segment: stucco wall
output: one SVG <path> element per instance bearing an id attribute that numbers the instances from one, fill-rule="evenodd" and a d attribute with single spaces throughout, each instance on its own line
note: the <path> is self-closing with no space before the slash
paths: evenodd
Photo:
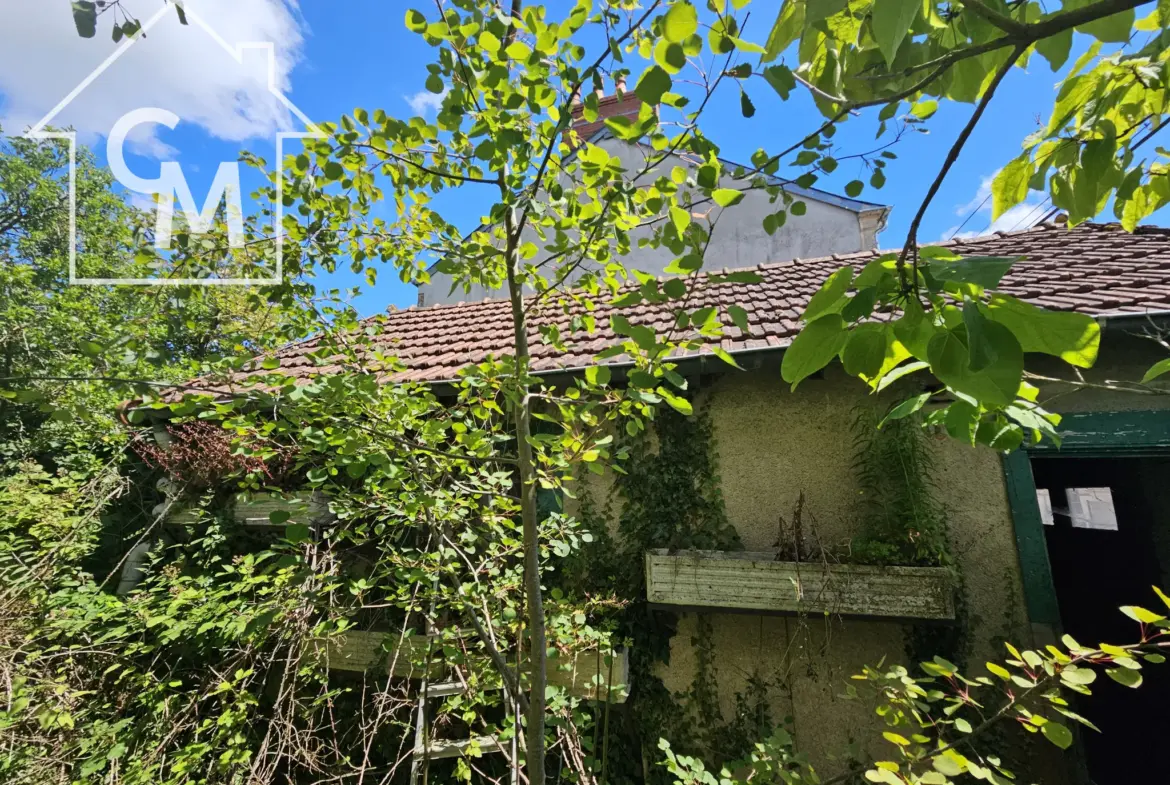
<path id="1" fill-rule="evenodd" d="M 694 207 L 694 213 L 708 216 L 715 228 L 706 255 L 707 269 L 740 268 L 765 263 L 874 249 L 883 221 L 881 208 L 861 213 L 810 197 L 804 199 L 808 211 L 802 216 L 789 215 L 785 225 L 770 236 L 763 229 L 763 217 L 783 207 L 782 203 L 771 204 L 768 195 L 761 191 L 752 191 L 724 217 L 722 209 L 710 204 Z M 450 276 L 432 273 L 432 281 L 419 287 L 424 305 L 479 301 L 487 297 L 500 297 L 502 291 L 477 285 L 466 291 L 461 288 L 452 293 Z M 627 267 L 660 276 L 675 256 L 667 249 L 638 248 L 637 239 L 652 235 L 652 229 L 646 228 L 631 232 L 632 252 L 624 261 Z M 643 148 L 608 138 L 600 145 L 620 158 L 627 172 L 636 172 L 645 168 L 647 151 Z M 661 175 L 668 175 L 674 166 L 690 166 L 687 162 L 675 155 L 643 177 L 639 182 L 651 182 Z M 525 238 L 541 248 L 545 243 L 529 229 Z"/>
<path id="2" fill-rule="evenodd" d="M 779 376 L 778 362 L 755 372 L 725 374 L 699 391 L 696 402 L 711 414 L 726 511 L 748 550 L 768 550 L 776 543 L 780 518 L 790 519 L 800 492 L 805 494 L 804 522 L 813 524 L 825 545 L 844 544 L 857 533 L 861 509 L 860 488 L 855 477 L 852 426 L 855 407 L 874 403 L 861 383 L 836 368 L 790 392 Z M 774 720 L 791 717 L 799 748 L 825 764 L 830 773 L 839 767 L 831 762 L 852 744 L 874 739 L 875 720 L 869 705 L 840 698 L 851 676 L 867 664 L 905 662 L 904 627 L 895 622 L 710 613 L 722 706 L 726 718 L 733 716 L 736 692 L 746 692 L 748 679 L 756 675 L 773 684 L 768 695 Z M 938 483 L 946 489 L 953 549 L 964 574 L 971 624 L 972 664 L 999 654 L 1004 636 L 1019 641 L 1027 628 L 1012 529 L 999 456 L 990 450 L 965 447 L 940 437 L 933 442 Z M 695 614 L 683 614 L 671 647 L 670 663 L 660 674 L 670 690 L 686 691 L 695 675 Z M 592 478 L 588 484 L 595 499 L 604 499 L 609 482 Z"/>
<path id="3" fill-rule="evenodd" d="M 809 380 L 790 393 L 775 367 L 767 371 L 725 376 L 701 393 L 713 419 L 727 513 L 749 549 L 768 549 L 776 541 L 780 516 L 790 517 L 800 492 L 805 494 L 804 521 L 815 525 L 822 543 L 844 544 L 857 533 L 861 510 L 860 489 L 853 470 L 854 448 L 851 426 L 856 406 L 872 404 L 861 385 L 834 367 L 821 380 Z M 867 705 L 840 699 L 849 676 L 868 664 L 905 661 L 903 625 L 891 622 L 831 619 L 770 618 L 720 614 L 713 617 L 725 714 L 731 711 L 735 694 L 757 667 L 788 684 L 774 693 L 774 717 L 792 716 L 800 747 L 821 761 L 843 752 L 850 743 L 871 739 L 872 716 Z M 939 486 L 945 488 L 952 545 L 966 581 L 966 598 L 971 620 L 972 662 L 981 662 L 999 650 L 999 641 L 1026 628 L 1013 535 L 998 456 L 990 450 L 969 448 L 939 437 L 933 445 Z M 689 642 L 693 618 L 688 618 L 673 641 L 671 666 L 663 677 L 672 688 L 685 688 L 695 669 Z"/>
<path id="4" fill-rule="evenodd" d="M 814 523 L 824 544 L 842 543 L 857 534 L 861 498 L 853 466 L 852 424 L 855 406 L 875 403 L 862 384 L 834 365 L 819 379 L 808 379 L 793 393 L 779 376 L 779 362 L 763 361 L 759 371 L 724 373 L 698 391 L 696 402 L 711 414 L 726 511 L 747 549 L 770 549 L 776 541 L 780 516 L 789 518 L 801 490 L 805 495 L 805 521 Z M 737 691 L 744 691 L 753 674 L 777 684 L 769 694 L 774 719 L 792 718 L 798 747 L 823 763 L 822 771 L 831 774 L 841 768 L 831 760 L 855 743 L 873 739 L 876 723 L 869 706 L 840 698 L 851 675 L 868 663 L 905 661 L 904 626 L 891 622 L 710 613 L 723 712 L 730 719 Z M 1002 657 L 1004 639 L 1035 646 L 1024 603 L 1015 540 L 1000 456 L 988 448 L 971 448 L 939 435 L 933 441 L 935 476 L 947 507 L 951 545 L 962 572 L 969 627 L 968 671 L 980 675 L 985 660 Z M 1105 331 L 1100 367 L 1085 373 L 1086 380 L 1135 379 L 1166 353 L 1152 342 L 1132 336 L 1133 326 L 1114 324 Z M 1047 383 L 1042 394 L 1058 412 L 1170 407 L 1170 395 L 1159 398 Z M 671 647 L 671 659 L 660 675 L 671 690 L 687 690 L 695 674 L 696 616 L 684 613 Z M 1028 364 L 1035 372 L 1071 379 L 1070 368 L 1032 356 Z M 589 478 L 588 486 L 595 499 L 605 499 L 611 486 L 609 478 Z"/>
<path id="5" fill-rule="evenodd" d="M 1099 362 L 1094 367 L 1081 372 L 1084 381 L 1094 385 L 1112 382 L 1136 382 L 1156 362 L 1170 356 L 1170 352 L 1144 335 L 1150 325 L 1141 318 L 1106 321 L 1103 330 Z M 1170 408 L 1170 395 L 1149 395 L 1090 387 L 1078 388 L 1074 385 L 1055 382 L 1040 383 L 1042 393 L 1041 400 L 1050 399 L 1052 410 L 1061 412 L 1120 411 Z M 1057 379 L 1076 379 L 1074 370 L 1052 358 L 1038 357 L 1030 359 L 1029 370 Z"/>

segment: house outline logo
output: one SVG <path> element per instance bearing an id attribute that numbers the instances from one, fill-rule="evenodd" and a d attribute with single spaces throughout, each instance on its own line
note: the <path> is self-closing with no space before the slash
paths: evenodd
<path id="1" fill-rule="evenodd" d="M 245 54 L 250 50 L 261 50 L 267 53 L 267 89 L 307 130 L 303 132 L 276 132 L 276 194 L 273 215 L 273 234 L 275 249 L 275 273 L 270 277 L 219 278 L 118 278 L 82 277 L 77 274 L 77 249 L 78 245 L 76 172 L 77 136 L 76 131 L 50 131 L 44 130 L 70 103 L 117 61 L 169 13 L 173 13 L 170 4 L 164 4 L 131 36 L 90 73 L 61 101 L 22 136 L 27 139 L 40 140 L 56 139 L 65 141 L 69 147 L 68 179 L 69 235 L 72 239 L 69 250 L 69 283 L 73 285 L 214 286 L 250 286 L 279 285 L 283 278 L 283 252 L 284 178 L 280 174 L 280 167 L 284 159 L 285 140 L 324 139 L 329 135 L 307 117 L 276 85 L 275 43 L 271 42 L 242 42 L 233 46 L 195 12 L 187 8 L 185 0 L 171 0 L 182 9 L 188 22 L 210 36 L 235 61 L 243 66 Z M 161 198 L 156 209 L 164 208 Z"/>

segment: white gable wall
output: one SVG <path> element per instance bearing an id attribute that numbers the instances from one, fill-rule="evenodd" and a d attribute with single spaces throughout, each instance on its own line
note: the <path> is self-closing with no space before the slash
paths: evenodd
<path id="1" fill-rule="evenodd" d="M 787 223 L 770 237 L 763 229 L 763 218 L 783 205 L 780 201 L 773 205 L 765 191 L 749 191 L 741 202 L 723 215 L 723 209 L 709 203 L 694 206 L 695 221 L 715 220 L 714 233 L 706 254 L 704 269 L 713 270 L 745 268 L 759 264 L 866 250 L 876 247 L 876 235 L 884 220 L 884 207 L 860 213 L 813 197 L 803 197 L 807 210 L 803 216 L 788 215 Z M 419 286 L 421 305 L 475 301 L 506 296 L 501 290 L 489 290 L 477 285 L 469 293 L 460 289 L 450 293 L 451 281 L 448 275 L 433 273 L 431 282 Z M 650 236 L 654 230 L 648 227 L 632 233 L 633 251 L 623 260 L 626 267 L 659 276 L 675 257 L 666 248 L 637 248 L 638 236 Z M 638 171 L 645 167 L 646 148 L 607 138 L 598 143 L 611 154 L 620 157 L 627 172 Z M 674 156 L 640 180 L 650 182 L 678 165 L 690 167 L 689 162 Z M 528 229 L 526 237 L 540 247 L 544 244 Z M 543 258 L 543 254 L 537 254 L 536 262 Z"/>

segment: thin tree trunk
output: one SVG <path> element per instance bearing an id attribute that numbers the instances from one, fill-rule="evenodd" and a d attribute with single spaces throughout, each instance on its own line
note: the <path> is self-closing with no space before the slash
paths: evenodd
<path id="1" fill-rule="evenodd" d="M 539 564 L 540 553 L 536 498 L 536 476 L 533 452 L 529 440 L 531 431 L 529 387 L 526 380 L 529 372 L 530 356 L 522 287 L 518 279 L 519 263 L 517 251 L 519 229 L 509 217 L 506 253 L 507 281 L 514 326 L 515 370 L 517 381 L 517 399 L 514 410 L 522 517 L 524 566 L 530 648 L 530 690 L 528 702 L 526 738 L 528 778 L 530 785 L 544 785 L 544 773 L 546 688 L 547 679 L 545 622 Z"/>

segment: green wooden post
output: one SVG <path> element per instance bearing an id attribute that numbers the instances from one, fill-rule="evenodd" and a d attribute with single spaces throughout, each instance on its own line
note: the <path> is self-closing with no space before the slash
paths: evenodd
<path id="1" fill-rule="evenodd" d="M 1002 456 L 1009 503 L 1014 522 L 1016 540 L 1028 616 L 1031 624 L 1044 624 L 1058 627 L 1060 623 L 1059 609 L 1047 549 L 1041 514 L 1037 499 L 1033 475 L 1028 454 L 1021 449 Z"/>

